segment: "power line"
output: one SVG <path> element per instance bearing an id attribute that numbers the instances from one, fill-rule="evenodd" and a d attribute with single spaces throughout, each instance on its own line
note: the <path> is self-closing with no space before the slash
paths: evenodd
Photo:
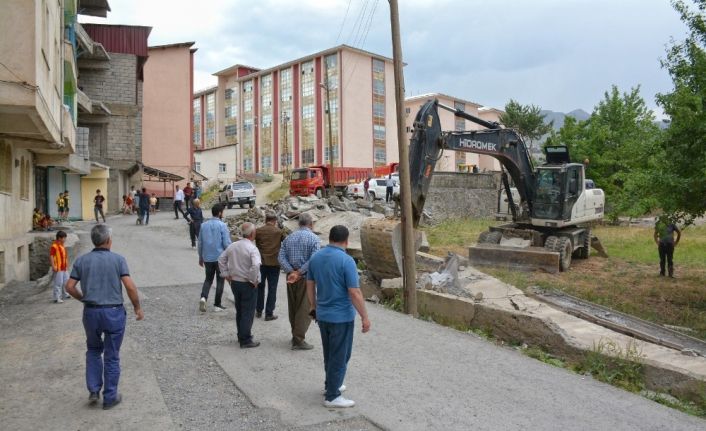
<path id="1" fill-rule="evenodd" d="M 349 0 L 348 3 L 346 10 L 338 35 L 334 44 L 334 45 L 338 44 L 340 37 L 345 26 L 345 25 L 349 11 L 352 0 Z"/>
<path id="2" fill-rule="evenodd" d="M 351 46 L 355 46 L 355 40 L 357 40 L 361 30 L 362 25 L 369 1 L 370 0 L 364 0 L 363 4 L 361 8 L 351 31 L 351 34 L 349 35 L 349 39 Z"/>

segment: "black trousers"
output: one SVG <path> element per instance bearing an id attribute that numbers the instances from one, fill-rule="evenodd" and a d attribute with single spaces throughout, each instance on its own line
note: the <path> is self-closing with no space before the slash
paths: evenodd
<path id="1" fill-rule="evenodd" d="M 201 297 L 208 299 L 209 292 L 212 285 L 214 277 L 216 277 L 216 292 L 214 306 L 220 306 L 221 303 L 224 285 L 224 279 L 220 275 L 220 271 L 218 266 L 218 262 L 204 262 L 205 271 L 206 277 L 202 288 Z"/>
<path id="2" fill-rule="evenodd" d="M 261 277 L 261 281 L 258 286 L 257 305 L 256 310 L 261 313 L 265 308 L 265 316 L 273 316 L 276 300 L 277 285 L 280 273 L 280 266 L 271 266 L 261 265 L 260 269 Z M 265 285 L 267 282 L 267 300 L 265 306 Z"/>
<path id="3" fill-rule="evenodd" d="M 196 245 L 196 240 L 198 239 L 199 235 L 200 227 L 200 223 L 193 221 L 189 224 L 189 231 L 191 242 L 192 247 Z"/>
<path id="4" fill-rule="evenodd" d="M 673 269 L 674 271 L 673 263 L 674 243 L 662 242 L 660 241 L 658 245 L 658 249 L 660 261 L 660 274 L 665 276 L 665 261 L 666 261 L 668 269 L 669 276 L 673 276 Z"/>
<path id="5" fill-rule="evenodd" d="M 235 315 L 238 341 L 241 346 L 250 343 L 253 337 L 251 331 L 255 313 L 255 309 L 257 298 L 257 290 L 255 286 L 247 282 L 231 281 L 231 288 L 234 296 L 235 308 Z"/>
<path id="6" fill-rule="evenodd" d="M 393 196 L 393 187 L 386 187 L 386 199 L 385 197 L 386 202 L 390 202 Z"/>
<path id="7" fill-rule="evenodd" d="M 176 218 L 178 219 L 179 216 L 178 213 L 181 213 L 183 217 L 184 216 L 184 212 L 182 209 L 181 205 L 182 201 L 174 201 L 173 205 L 175 217 Z"/>

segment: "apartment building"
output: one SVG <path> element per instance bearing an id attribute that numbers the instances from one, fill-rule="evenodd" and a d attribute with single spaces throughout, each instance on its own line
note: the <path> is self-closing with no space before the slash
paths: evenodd
<path id="1" fill-rule="evenodd" d="M 494 108 L 484 107 L 480 104 L 440 93 L 431 93 L 405 98 L 405 105 L 407 137 L 411 137 L 412 126 L 418 110 L 429 100 L 438 99 L 441 104 L 458 109 L 490 122 L 499 122 L 499 116 L 504 112 Z M 436 166 L 437 171 L 459 172 L 472 170 L 474 166 L 480 171 L 500 171 L 500 164 L 496 159 L 489 156 L 457 151 L 444 151 Z M 439 114 L 442 131 L 453 131 L 476 130 L 483 129 L 480 125 L 459 117 L 446 110 L 440 109 Z"/>
<path id="2" fill-rule="evenodd" d="M 204 172 L 211 172 L 215 169 L 228 168 L 227 160 L 219 161 L 226 166 L 212 167 L 214 157 L 203 155 L 214 148 L 232 145 L 237 148 L 225 153 L 228 158 L 232 152 L 237 172 L 232 175 L 280 172 L 298 167 L 329 163 L 330 156 L 336 166 L 372 167 L 384 165 L 398 160 L 394 97 L 393 63 L 391 59 L 345 45 L 341 45 L 263 70 L 238 64 L 213 74 L 218 77 L 218 85 L 195 93 L 193 100 L 193 129 L 192 142 L 195 149 L 195 160 Z M 222 172 L 223 176 L 231 177 L 231 172 Z"/>
<path id="3" fill-rule="evenodd" d="M 75 38 L 76 16 L 84 2 L 80 0 L 8 0 L 3 3 L 0 24 L 4 37 L 0 38 L 0 220 L 0 287 L 10 280 L 27 280 L 29 276 L 29 261 L 33 208 L 37 207 L 45 211 L 49 210 L 47 191 L 49 166 L 76 175 L 88 172 L 89 166 L 86 155 L 78 151 L 76 134 L 78 93 L 76 59 L 83 43 Z M 99 13 L 107 7 L 107 1 L 93 0 L 95 8 L 87 12 Z"/>
<path id="4" fill-rule="evenodd" d="M 87 179 L 94 185 L 99 179 L 104 181 L 105 189 L 101 189 L 106 198 L 107 212 L 120 209 L 123 194 L 127 193 L 131 185 L 140 185 L 142 181 L 142 121 L 144 66 L 149 55 L 148 40 L 152 27 L 120 25 L 82 24 L 85 31 L 100 49 L 95 49 L 93 55 L 80 56 L 78 64 L 80 71 L 77 85 L 91 102 L 92 112 L 79 117 L 79 126 L 84 129 L 92 163 L 92 171 Z M 83 197 L 91 198 L 96 190 L 87 187 L 82 190 Z M 84 218 L 88 218 L 84 208 Z"/>
<path id="5" fill-rule="evenodd" d="M 185 42 L 166 45 L 148 47 L 149 61 L 145 64 L 144 73 L 142 123 L 142 163 L 147 167 L 171 174 L 171 178 L 182 178 L 185 182 L 198 174 L 192 172 L 194 148 L 191 144 L 192 132 L 193 58 L 196 49 L 192 47 L 196 42 Z M 143 177 L 144 186 L 161 196 L 164 192 L 163 176 L 152 177 L 148 175 Z M 166 195 L 172 197 L 171 185 Z"/>

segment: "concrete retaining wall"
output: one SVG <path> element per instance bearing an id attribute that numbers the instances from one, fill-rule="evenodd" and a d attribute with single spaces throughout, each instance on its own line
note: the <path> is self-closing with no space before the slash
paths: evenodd
<path id="1" fill-rule="evenodd" d="M 471 173 L 439 172 L 433 175 L 425 205 L 425 211 L 430 214 L 432 223 L 436 223 L 448 218 L 461 218 L 468 217 L 485 218 L 494 216 L 497 209 L 497 192 L 500 186 L 500 173 L 496 172 L 475 174 Z"/>
<path id="2" fill-rule="evenodd" d="M 56 231 L 51 232 L 33 233 L 34 238 L 30 248 L 30 280 L 39 280 L 51 271 L 49 256 L 50 247 L 56 236 Z M 67 251 L 69 266 L 71 265 L 78 255 L 80 242 L 77 235 L 72 233 L 68 233 L 65 245 Z"/>

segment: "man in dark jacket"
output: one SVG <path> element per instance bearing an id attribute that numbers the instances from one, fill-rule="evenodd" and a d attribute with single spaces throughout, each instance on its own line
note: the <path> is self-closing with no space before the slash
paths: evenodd
<path id="1" fill-rule="evenodd" d="M 189 231 L 191 242 L 191 246 L 194 247 L 196 246 L 196 240 L 198 239 L 201 226 L 203 220 L 203 216 L 202 211 L 200 207 L 200 199 L 194 199 L 191 206 L 186 210 L 185 218 L 189 224 Z"/>
<path id="2" fill-rule="evenodd" d="M 150 196 L 147 192 L 144 186 L 138 196 L 139 215 L 141 219 L 142 224 L 146 225 L 149 224 L 150 208 Z"/>
<path id="3" fill-rule="evenodd" d="M 255 239 L 257 247 L 261 254 L 262 262 L 260 269 L 261 278 L 258 286 L 258 290 L 256 310 L 256 316 L 261 318 L 263 309 L 265 309 L 265 321 L 276 320 L 278 316 L 274 315 L 277 287 L 280 271 L 280 267 L 278 257 L 282 241 L 285 237 L 284 232 L 277 225 L 277 216 L 272 213 L 266 213 L 265 225 L 257 229 Z M 267 299 L 265 307 L 265 284 L 268 283 L 267 292 Z"/>

